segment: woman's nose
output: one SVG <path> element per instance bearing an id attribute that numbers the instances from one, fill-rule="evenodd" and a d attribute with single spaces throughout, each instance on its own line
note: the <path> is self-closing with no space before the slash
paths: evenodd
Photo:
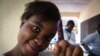
<path id="1" fill-rule="evenodd" d="M 44 44 L 43 37 L 41 36 L 42 37 L 38 37 L 33 40 L 37 43 L 37 45 L 41 45 Z"/>

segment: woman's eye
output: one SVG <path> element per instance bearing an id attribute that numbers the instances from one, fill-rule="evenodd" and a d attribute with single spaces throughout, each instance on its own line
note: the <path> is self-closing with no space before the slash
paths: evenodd
<path id="1" fill-rule="evenodd" d="M 37 32 L 36 33 L 40 32 L 40 28 L 36 26 L 32 26 L 34 27 L 32 28 L 33 32 Z"/>

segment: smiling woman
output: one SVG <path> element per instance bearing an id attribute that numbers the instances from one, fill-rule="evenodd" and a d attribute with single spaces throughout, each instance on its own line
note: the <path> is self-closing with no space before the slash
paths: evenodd
<path id="1" fill-rule="evenodd" d="M 21 22 L 20 29 L 18 36 L 18 43 L 14 49 L 4 54 L 6 56 L 21 56 L 19 55 L 24 56 L 37 56 L 39 52 L 43 51 L 48 46 L 50 41 L 55 34 L 57 29 L 57 23 L 60 18 L 60 14 L 58 8 L 53 4 L 49 2 L 37 1 L 33 2 L 31 2 L 27 4 L 26 5 L 25 11 L 24 12 L 21 18 Z"/>
<path id="2" fill-rule="evenodd" d="M 53 3 L 45 1 L 34 1 L 36 2 L 31 2 L 27 4 L 26 3 L 26 7 L 24 13 L 22 14 L 20 28 L 18 35 L 18 42 L 15 48 L 14 48 L 8 52 L 4 53 L 4 56 L 40 56 L 42 55 L 38 55 L 40 54 L 40 52 L 45 55 L 42 56 L 47 56 L 49 55 L 45 53 L 42 53 L 42 51 L 46 49 L 48 46 L 51 40 L 55 34 L 57 30 L 57 24 L 60 19 L 60 14 L 58 9 Z M 55 50 L 52 54 L 52 55 L 57 56 L 61 55 L 61 56 L 65 55 L 70 56 L 74 55 L 75 56 L 82 56 L 82 52 L 83 53 L 81 48 L 77 46 L 73 46 L 66 41 L 62 40 L 56 44 L 55 48 L 56 48 Z M 64 45 L 64 46 L 62 45 L 63 43 Z M 61 50 L 63 51 L 60 51 Z"/>

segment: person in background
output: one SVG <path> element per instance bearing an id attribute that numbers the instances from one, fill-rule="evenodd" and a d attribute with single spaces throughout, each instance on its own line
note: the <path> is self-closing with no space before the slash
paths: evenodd
<path id="1" fill-rule="evenodd" d="M 75 35 L 72 31 L 75 25 L 74 21 L 72 20 L 68 20 L 68 21 L 65 28 L 63 28 L 63 32 L 64 40 L 65 40 L 72 44 L 72 45 L 76 45 L 75 40 L 76 42 L 75 37 Z M 56 34 L 54 37 L 51 41 L 51 43 L 56 44 L 54 43 L 58 43 L 56 42 L 60 39 L 58 39 L 59 35 L 58 37 L 58 30 Z M 61 33 L 61 35 L 62 35 L 62 34 Z"/>
<path id="2" fill-rule="evenodd" d="M 53 3 L 46 1 L 33 1 L 35 2 L 31 2 L 27 4 L 24 12 L 22 15 L 21 20 L 20 29 L 18 35 L 18 42 L 16 46 L 11 50 L 5 53 L 4 52 L 4 56 L 83 56 L 83 52 L 81 48 L 78 46 L 73 46 L 69 43 L 66 41 L 62 40 L 57 43 L 56 42 L 55 49 L 54 51 L 50 53 L 44 52 L 44 51 L 48 46 L 51 40 L 54 36 L 57 30 L 57 24 L 60 19 L 60 14 L 58 8 Z"/>
<path id="3" fill-rule="evenodd" d="M 69 20 L 66 25 L 66 26 L 63 31 L 64 33 L 64 40 L 65 40 L 74 45 L 76 45 L 75 40 L 76 42 L 75 37 L 75 35 L 72 31 L 75 25 L 74 21 L 73 20 Z"/>
<path id="4" fill-rule="evenodd" d="M 89 53 L 89 56 L 100 56 L 100 24 L 98 24 L 98 25 L 95 32 L 92 33 L 87 36 L 83 39 L 82 44 Z M 91 49 L 89 47 L 90 45 Z M 89 51 L 89 49 L 90 49 L 90 50 Z"/>

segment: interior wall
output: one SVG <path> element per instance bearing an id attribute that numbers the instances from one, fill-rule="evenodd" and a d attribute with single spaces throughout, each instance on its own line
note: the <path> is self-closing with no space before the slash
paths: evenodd
<path id="1" fill-rule="evenodd" d="M 75 17 L 79 18 L 80 14 L 81 13 L 75 12 L 61 12 L 61 16 L 73 17 Z"/>
<path id="2" fill-rule="evenodd" d="M 100 25 L 100 14 L 97 15 L 81 23 L 81 38 L 82 36 L 81 40 L 82 40 L 88 35 L 96 31 L 96 29 L 98 25 L 99 23 Z"/>
<path id="3" fill-rule="evenodd" d="M 82 10 L 82 12 L 80 13 L 80 20 L 81 20 L 81 22 L 84 22 L 87 21 L 89 19 L 97 15 L 100 14 L 100 0 L 93 0 L 90 4 L 87 5 L 87 6 Z M 80 35 L 83 35 L 83 33 L 85 33 L 86 34 L 85 32 L 87 32 L 88 30 L 86 30 L 88 26 L 88 25 L 87 25 L 88 23 L 84 23 L 84 25 L 86 24 L 87 25 L 87 27 L 85 27 L 83 26 L 84 28 L 81 27 L 81 29 L 83 29 L 85 32 L 82 33 L 80 33 Z M 84 37 L 80 38 L 83 39 Z M 83 30 L 80 30 L 80 32 Z M 86 28 L 86 29 L 85 28 Z M 86 35 L 85 35 L 86 36 Z"/>
<path id="4" fill-rule="evenodd" d="M 100 0 L 94 0 L 84 8 L 80 14 L 80 18 L 83 22 L 84 21 L 98 14 L 100 14 Z"/>
<path id="5" fill-rule="evenodd" d="M 24 9 L 24 5 L 30 1 L 31 0 L 0 0 L 0 52 L 3 53 L 11 49 L 16 45 L 17 41 L 17 35 L 19 30 L 20 22 L 20 17 Z"/>

